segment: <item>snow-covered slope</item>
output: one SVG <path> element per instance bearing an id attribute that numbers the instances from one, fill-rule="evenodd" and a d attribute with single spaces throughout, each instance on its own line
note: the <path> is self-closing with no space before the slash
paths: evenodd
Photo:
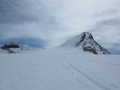
<path id="1" fill-rule="evenodd" d="M 83 32 L 83 33 L 67 41 L 63 44 L 60 46 L 65 47 L 78 47 L 84 50 L 84 51 L 88 51 L 93 53 L 96 54 L 111 54 L 104 48 L 100 46 L 102 45 L 100 45 L 96 42 L 91 34 L 92 33 L 87 32 Z"/>
<path id="2" fill-rule="evenodd" d="M 9 50 L 0 49 L 0 53 L 22 53 L 27 51 L 31 51 L 29 49 L 21 48 L 9 48 Z"/>
<path id="3" fill-rule="evenodd" d="M 8 51 L 6 50 L 4 50 L 0 48 L 0 53 L 8 53 Z"/>
<path id="4" fill-rule="evenodd" d="M 30 52 L 26 53 L 15 54 L 11 54 L 1 53 L 0 56 L 0 90 L 120 90 L 120 56 L 118 55 L 95 55 L 88 53 L 81 51 L 83 50 L 78 50 L 77 48 L 73 48 L 61 47 L 62 48 L 43 49 Z"/>

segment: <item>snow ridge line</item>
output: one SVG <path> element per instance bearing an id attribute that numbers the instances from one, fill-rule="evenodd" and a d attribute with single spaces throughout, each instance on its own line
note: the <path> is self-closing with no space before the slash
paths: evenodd
<path id="1" fill-rule="evenodd" d="M 102 89 L 105 90 L 112 90 L 107 87 L 103 85 L 102 85 L 96 81 L 91 78 L 80 70 L 74 66 L 72 65 L 68 62 L 69 65 L 75 70 L 85 77 L 98 86 Z"/>

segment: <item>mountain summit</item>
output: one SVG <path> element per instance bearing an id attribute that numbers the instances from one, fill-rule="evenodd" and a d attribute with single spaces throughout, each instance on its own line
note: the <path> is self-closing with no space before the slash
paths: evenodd
<path id="1" fill-rule="evenodd" d="M 4 49 L 15 48 L 19 48 L 19 46 L 18 45 L 13 43 L 14 42 L 9 42 L 11 43 L 6 44 L 0 48 Z"/>
<path id="2" fill-rule="evenodd" d="M 20 46 L 12 42 L 11 42 L 9 43 L 8 43 L 4 45 L 1 47 L 0 48 L 0 52 L 15 53 L 18 53 L 30 50 L 25 48 L 20 48 Z"/>
<path id="3" fill-rule="evenodd" d="M 83 32 L 83 33 L 71 39 L 66 41 L 66 42 L 61 45 L 63 47 L 78 47 L 84 50 L 85 51 L 91 52 L 95 54 L 110 54 L 107 50 L 97 43 L 94 39 L 91 33 L 87 32 Z"/>

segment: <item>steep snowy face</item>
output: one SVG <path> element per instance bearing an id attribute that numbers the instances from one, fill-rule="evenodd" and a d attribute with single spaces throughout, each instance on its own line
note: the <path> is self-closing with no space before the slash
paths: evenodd
<path id="1" fill-rule="evenodd" d="M 97 43 L 94 39 L 91 33 L 87 32 L 83 32 L 83 33 L 75 37 L 70 40 L 66 41 L 65 43 L 60 46 L 65 47 L 69 47 L 67 46 L 74 47 L 78 47 L 84 50 L 85 51 L 91 52 L 95 54 L 110 54 L 107 50 Z"/>

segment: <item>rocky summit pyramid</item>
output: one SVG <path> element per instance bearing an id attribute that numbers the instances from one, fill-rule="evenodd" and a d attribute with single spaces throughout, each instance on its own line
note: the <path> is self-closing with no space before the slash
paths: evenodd
<path id="1" fill-rule="evenodd" d="M 78 47 L 84 50 L 85 51 L 92 52 L 90 53 L 97 54 L 109 54 L 107 55 L 111 54 L 104 48 L 95 41 L 91 33 L 87 32 L 83 32 L 83 33 L 71 39 L 66 41 L 66 42 L 61 45 L 63 47 Z"/>

